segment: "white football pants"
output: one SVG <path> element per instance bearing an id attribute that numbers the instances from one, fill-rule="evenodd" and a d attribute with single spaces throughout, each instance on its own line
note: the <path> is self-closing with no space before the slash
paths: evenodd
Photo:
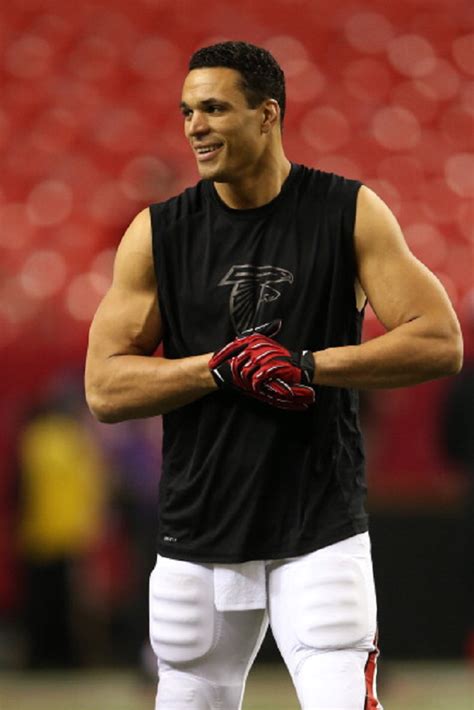
<path id="1" fill-rule="evenodd" d="M 368 533 L 363 533 L 300 557 L 250 564 L 263 565 L 263 587 L 246 604 L 247 608 L 229 611 L 216 608 L 216 568 L 223 569 L 225 565 L 197 564 L 159 557 L 150 578 L 150 631 L 151 643 L 158 660 L 159 680 L 155 710 L 240 710 L 247 676 L 265 635 L 269 621 L 275 640 L 292 678 L 302 710 L 383 710 L 376 697 L 376 601 Z M 231 579 L 238 565 L 229 565 Z"/>

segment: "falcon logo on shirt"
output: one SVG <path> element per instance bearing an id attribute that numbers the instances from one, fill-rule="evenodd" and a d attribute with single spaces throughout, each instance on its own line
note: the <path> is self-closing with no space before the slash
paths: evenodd
<path id="1" fill-rule="evenodd" d="M 231 320 L 237 334 L 255 325 L 265 304 L 275 301 L 280 297 L 281 293 L 274 285 L 286 282 L 292 284 L 294 280 L 293 274 L 289 271 L 279 267 L 245 265 L 233 265 L 220 282 L 218 286 L 227 286 L 232 285 L 229 306 Z"/>

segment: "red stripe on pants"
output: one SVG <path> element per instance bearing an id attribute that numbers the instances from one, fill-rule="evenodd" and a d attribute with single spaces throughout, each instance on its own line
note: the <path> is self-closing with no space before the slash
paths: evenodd
<path id="1" fill-rule="evenodd" d="M 377 664 L 377 660 L 379 655 L 379 650 L 377 646 L 377 636 L 374 640 L 375 649 L 369 653 L 365 668 L 366 698 L 364 708 L 364 710 L 377 710 L 380 706 L 378 700 L 375 695 L 374 683 Z"/>

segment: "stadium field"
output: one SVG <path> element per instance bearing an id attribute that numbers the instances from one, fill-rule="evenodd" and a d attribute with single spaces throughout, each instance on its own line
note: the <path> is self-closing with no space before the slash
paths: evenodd
<path id="1" fill-rule="evenodd" d="M 133 672 L 95 672 L 48 673 L 0 673 L 0 710 L 152 710 L 154 692 L 152 684 L 143 683 Z M 429 663 L 391 663 L 384 664 L 380 697 L 386 710 L 474 710 L 474 668 L 454 663 L 433 664 Z M 283 666 L 258 664 L 253 670 L 248 682 L 243 710 L 297 710 L 298 706 L 293 689 Z"/>

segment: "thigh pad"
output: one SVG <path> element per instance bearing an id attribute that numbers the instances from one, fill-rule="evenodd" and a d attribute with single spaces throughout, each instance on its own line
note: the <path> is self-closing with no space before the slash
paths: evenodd
<path id="1" fill-rule="evenodd" d="M 299 641 L 307 647 L 324 650 L 358 647 L 371 642 L 375 629 L 375 621 L 372 617 L 368 586 L 364 562 L 346 555 L 331 554 L 330 564 L 321 564 L 322 560 L 311 557 L 304 561 L 296 576 L 295 615 L 295 633 Z"/>
<path id="2" fill-rule="evenodd" d="M 210 651 L 213 645 L 215 628 L 215 612 L 213 598 L 213 581 L 212 572 L 207 568 L 180 561 L 160 559 L 150 577 L 150 641 L 157 658 L 172 664 L 177 663 L 185 663 L 199 659 Z"/>

